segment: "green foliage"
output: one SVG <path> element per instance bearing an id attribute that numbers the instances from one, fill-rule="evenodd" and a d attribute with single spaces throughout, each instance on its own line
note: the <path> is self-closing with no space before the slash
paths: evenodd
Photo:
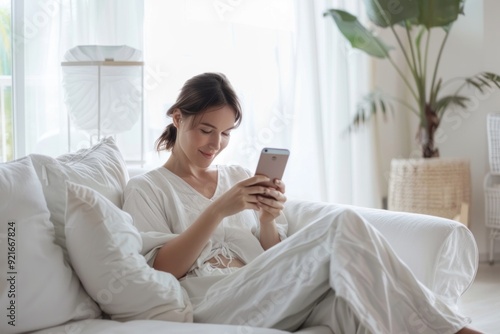
<path id="1" fill-rule="evenodd" d="M 419 11 L 419 7 L 417 1 L 413 0 L 401 0 L 397 1 L 391 0 L 380 0 L 378 1 L 364 1 L 365 3 L 367 14 L 370 20 L 377 26 L 384 28 L 409 20 L 415 19 L 418 15 Z"/>
<path id="2" fill-rule="evenodd" d="M 416 114 L 420 120 L 419 131 L 428 134 L 421 137 L 424 157 L 438 156 L 439 152 L 434 147 L 434 133 L 438 127 L 445 111 L 452 107 L 466 108 L 470 99 L 466 96 L 460 94 L 465 87 L 472 87 L 483 93 L 485 89 L 500 88 L 500 77 L 496 74 L 488 72 L 482 72 L 468 78 L 461 79 L 462 83 L 456 91 L 450 95 L 440 96 L 444 85 L 442 79 L 437 77 L 440 61 L 451 29 L 453 24 L 463 12 L 465 0 L 364 0 L 367 15 L 371 22 L 381 29 L 390 29 L 398 43 L 398 47 L 404 58 L 410 77 L 392 60 L 391 53 L 393 47 L 389 46 L 372 32 L 363 26 L 354 15 L 338 9 L 328 9 L 323 16 L 331 16 L 342 34 L 351 43 L 352 47 L 361 50 L 369 55 L 389 61 L 411 93 L 412 101 L 406 102 L 390 96 L 383 96 L 378 93 L 371 93 L 363 99 L 358 107 L 352 124 L 356 126 L 368 120 L 370 116 L 380 112 L 385 114 L 389 106 L 394 102 L 402 105 L 406 109 Z M 440 29 L 444 32 L 436 59 L 432 62 L 433 67 L 429 66 L 429 48 L 431 32 L 435 29 Z M 398 34 L 397 29 L 401 29 Z"/>
<path id="3" fill-rule="evenodd" d="M 362 50 L 368 54 L 380 58 L 387 58 L 389 51 L 389 47 L 387 46 L 370 31 L 365 28 L 358 20 L 356 17 L 342 10 L 330 10 L 323 15 L 330 15 L 335 21 L 339 29 L 351 44 L 352 47 Z"/>
<path id="4" fill-rule="evenodd" d="M 11 17 L 10 10 L 6 8 L 0 8 L 0 76 L 10 76 L 12 72 L 11 32 Z M 3 91 L 4 100 L 0 100 L 0 102 L 5 111 L 4 119 L 0 120 L 0 124 L 2 127 L 0 130 L 5 129 L 6 133 L 2 133 L 2 136 L 5 136 L 6 146 L 0 146 L 0 154 L 6 158 L 6 162 L 13 159 L 13 142 L 12 97 L 12 88 L 8 86 L 6 87 L 0 87 Z M 6 124 L 1 124 L 4 120 Z M 1 150 L 6 150 L 6 152 L 2 152 Z"/>
<path id="5" fill-rule="evenodd" d="M 11 54 L 11 42 L 10 33 L 11 19 L 10 12 L 4 8 L 0 8 L 0 75 L 11 75 L 11 67 L 12 61 Z"/>
<path id="6" fill-rule="evenodd" d="M 429 29 L 435 27 L 440 27 L 446 29 L 448 29 L 450 25 L 458 19 L 459 14 L 463 14 L 463 4 L 464 0 L 418 0 L 419 12 L 418 20 L 413 24 L 418 25 L 422 25 Z"/>

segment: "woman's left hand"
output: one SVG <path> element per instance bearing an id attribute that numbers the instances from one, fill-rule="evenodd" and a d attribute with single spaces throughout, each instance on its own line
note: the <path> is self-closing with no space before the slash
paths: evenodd
<path id="1" fill-rule="evenodd" d="M 280 215 L 284 207 L 284 203 L 285 203 L 287 199 L 285 195 L 285 184 L 280 180 L 275 180 L 274 183 L 277 189 L 271 188 L 266 188 L 265 193 L 257 197 L 260 210 L 260 220 L 261 224 L 266 224 L 271 223 L 274 219 Z"/>

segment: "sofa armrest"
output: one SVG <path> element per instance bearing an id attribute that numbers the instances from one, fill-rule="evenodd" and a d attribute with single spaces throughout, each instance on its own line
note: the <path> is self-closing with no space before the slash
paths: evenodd
<path id="1" fill-rule="evenodd" d="M 286 203 L 284 213 L 289 223 L 289 236 L 312 222 L 318 211 L 323 212 L 330 210 L 337 210 L 343 207 L 352 209 L 376 228 L 383 235 L 400 259 L 407 265 L 417 278 L 421 282 L 432 291 L 453 303 L 464 293 L 473 281 L 477 270 L 478 260 L 478 251 L 474 237 L 467 227 L 460 223 L 449 219 L 419 214 L 392 211 L 337 204 L 291 200 Z"/>

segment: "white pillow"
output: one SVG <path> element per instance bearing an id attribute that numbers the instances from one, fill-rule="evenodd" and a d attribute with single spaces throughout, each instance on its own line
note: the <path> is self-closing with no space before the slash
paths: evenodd
<path id="1" fill-rule="evenodd" d="M 117 207 L 103 196 L 87 187 L 68 182 L 67 187 L 66 236 L 69 257 L 74 268 L 86 290 L 89 294 L 112 319 L 122 321 L 137 319 L 152 319 L 185 322 L 193 321 L 192 306 L 186 292 L 175 277 L 169 273 L 158 271 L 150 267 L 140 252 L 142 248 L 142 238 L 135 227 L 131 216 Z"/>
<path id="2" fill-rule="evenodd" d="M 102 194 L 120 208 L 123 201 L 123 191 L 129 178 L 126 164 L 112 136 L 102 140 L 91 148 L 79 150 L 75 153 L 70 153 L 54 158 L 45 155 L 31 154 L 30 156 L 41 183 L 47 204 L 51 214 L 51 220 L 54 224 L 57 244 L 61 246 L 66 254 L 66 247 L 64 231 L 64 218 L 66 206 L 66 180 L 88 186 Z"/>
<path id="3" fill-rule="evenodd" d="M 50 214 L 46 204 L 41 186 L 30 159 L 26 157 L 15 161 L 0 164 L 0 270 L 1 274 L 0 293 L 1 316 L 0 333 L 18 333 L 37 330 L 62 324 L 68 321 L 100 317 L 101 312 L 95 303 L 85 292 L 70 267 L 64 262 L 62 249 L 54 243 L 54 229 L 49 219 Z"/>

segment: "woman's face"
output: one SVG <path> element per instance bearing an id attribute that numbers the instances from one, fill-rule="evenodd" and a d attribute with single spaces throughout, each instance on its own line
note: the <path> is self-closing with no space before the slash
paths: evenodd
<path id="1" fill-rule="evenodd" d="M 176 142 L 176 146 L 180 147 L 182 152 L 193 165 L 203 168 L 210 166 L 216 156 L 228 145 L 231 131 L 234 127 L 236 119 L 234 110 L 230 106 L 226 106 L 208 110 L 198 117 L 191 116 L 186 119 L 181 117 L 179 112 L 177 127 L 178 131 Z"/>

